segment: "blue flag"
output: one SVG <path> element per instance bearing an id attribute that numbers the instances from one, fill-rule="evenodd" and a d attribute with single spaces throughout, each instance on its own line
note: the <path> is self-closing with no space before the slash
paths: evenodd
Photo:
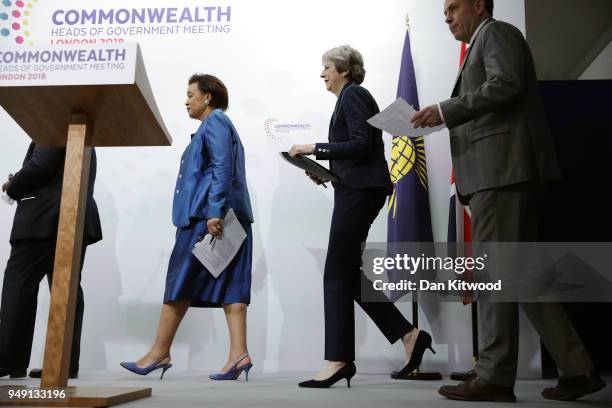
<path id="1" fill-rule="evenodd" d="M 391 167 L 390 171 L 394 189 L 393 193 L 388 202 L 388 242 L 433 242 L 433 237 L 428 192 L 426 158 L 423 137 L 398 136 L 393 138 L 393 143 L 391 155 Z M 411 52 L 409 33 L 406 31 L 398 83 L 397 95 L 413 106 L 416 110 L 420 110 L 413 62 Z"/>

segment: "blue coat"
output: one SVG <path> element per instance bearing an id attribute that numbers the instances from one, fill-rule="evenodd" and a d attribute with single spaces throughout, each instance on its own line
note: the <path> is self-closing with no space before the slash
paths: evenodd
<path id="1" fill-rule="evenodd" d="M 179 228 L 188 226 L 194 220 L 203 220 L 211 218 L 223 218 L 228 210 L 232 208 L 241 222 L 253 222 L 253 216 L 246 182 L 244 150 L 238 134 L 231 121 L 221 109 L 215 109 L 201 124 L 182 155 L 180 168 L 174 193 L 173 208 L 173 224 Z"/>

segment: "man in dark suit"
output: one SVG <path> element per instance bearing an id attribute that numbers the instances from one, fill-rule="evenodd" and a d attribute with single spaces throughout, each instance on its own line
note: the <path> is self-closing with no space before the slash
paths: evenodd
<path id="1" fill-rule="evenodd" d="M 29 147 L 22 168 L 2 185 L 2 191 L 18 203 L 10 237 L 11 251 L 5 272 L 0 309 L 0 377 L 20 378 L 25 376 L 30 359 L 36 314 L 39 283 L 45 275 L 51 288 L 59 217 L 65 154 L 65 148 L 44 148 L 32 142 Z M 92 244 L 102 239 L 101 229 L 98 211 L 93 195 L 96 172 L 96 150 L 92 150 L 81 263 L 82 267 L 87 245 Z M 84 307 L 83 292 L 79 283 L 69 375 L 72 379 L 78 376 L 80 348 L 80 341 Z M 41 370 L 32 370 L 30 376 L 41 377 Z"/>
<path id="2" fill-rule="evenodd" d="M 412 119 L 414 126 L 435 126 L 445 122 L 449 129 L 451 149 L 457 189 L 461 201 L 470 207 L 472 218 L 472 237 L 474 242 L 525 242 L 536 241 L 536 204 L 543 184 L 560 176 L 554 148 L 541 103 L 532 55 L 520 31 L 512 25 L 493 19 L 493 0 L 445 0 L 444 11 L 447 23 L 455 39 L 471 44 L 457 79 L 450 99 L 423 109 Z M 451 399 L 472 400 L 515 401 L 513 388 L 516 377 L 518 353 L 518 309 L 516 303 L 479 302 L 479 358 L 474 377 L 456 386 L 445 386 L 440 389 L 441 394 Z M 544 390 L 542 395 L 548 399 L 571 400 L 601 389 L 606 385 L 594 371 L 594 367 L 561 304 L 555 303 L 520 303 L 559 367 L 561 374 L 558 386 Z"/>

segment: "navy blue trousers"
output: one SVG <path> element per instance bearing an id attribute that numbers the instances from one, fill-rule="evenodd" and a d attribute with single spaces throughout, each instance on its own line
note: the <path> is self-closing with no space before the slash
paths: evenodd
<path id="1" fill-rule="evenodd" d="M 336 184 L 334 194 L 334 205 L 324 275 L 325 346 L 325 359 L 332 361 L 355 361 L 355 338 L 354 301 L 358 304 L 374 322 L 388 340 L 392 344 L 409 332 L 413 327 L 383 293 L 375 291 L 361 269 L 362 243 L 366 242 L 370 227 L 385 203 L 387 195 L 386 190 L 379 188 L 359 190 Z M 371 301 L 365 302 L 361 300 L 362 293 Z"/>

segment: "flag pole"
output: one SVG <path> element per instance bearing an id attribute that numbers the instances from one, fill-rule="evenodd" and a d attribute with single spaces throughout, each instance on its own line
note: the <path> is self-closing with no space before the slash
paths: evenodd
<path id="1" fill-rule="evenodd" d="M 432 371 L 433 372 L 421 371 L 420 365 L 416 370 L 402 378 L 392 377 L 397 379 L 412 380 L 427 381 L 431 381 L 440 380 L 443 378 L 441 373 Z M 412 299 L 412 323 L 415 328 L 418 328 L 418 315 L 419 310 L 417 298 L 417 290 L 411 293 Z M 410 23 L 409 14 L 407 13 L 405 18 L 406 28 L 409 33 L 410 31 Z"/>

